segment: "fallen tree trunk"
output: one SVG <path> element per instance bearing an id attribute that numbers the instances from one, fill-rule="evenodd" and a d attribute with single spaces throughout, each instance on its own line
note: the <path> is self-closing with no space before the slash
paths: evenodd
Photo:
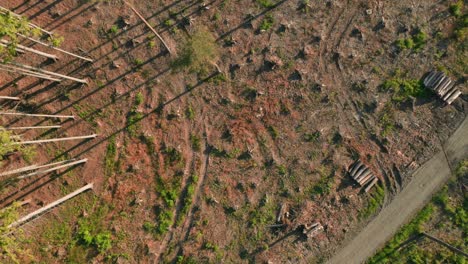
<path id="1" fill-rule="evenodd" d="M 9 100 L 16 100 L 17 101 L 21 99 L 18 97 L 14 97 L 4 96 L 0 96 L 0 99 Z"/>
<path id="2" fill-rule="evenodd" d="M 45 174 L 54 171 L 64 168 L 65 168 L 80 164 L 85 163 L 89 160 L 86 159 L 81 159 L 83 160 L 73 161 L 75 162 L 66 163 L 66 164 L 50 168 L 45 170 L 41 170 L 17 177 L 17 179 L 23 179 L 38 175 Z"/>
<path id="3" fill-rule="evenodd" d="M 21 36 L 28 39 L 29 40 L 41 45 L 48 47 L 63 53 L 69 55 L 86 61 L 93 62 L 93 59 L 81 56 L 67 51 L 54 46 L 40 41 L 30 37 L 25 36 L 21 34 L 18 34 Z"/>
<path id="4" fill-rule="evenodd" d="M 130 7 L 130 8 L 144 23 L 157 37 L 161 42 L 170 54 L 172 54 L 172 52 L 168 46 L 163 39 L 157 32 L 142 15 L 129 3 L 127 1 L 123 1 L 126 5 Z"/>
<path id="5" fill-rule="evenodd" d="M 69 160 L 61 161 L 43 165 L 38 165 L 36 164 L 28 166 L 10 171 L 1 173 L 0 176 L 6 176 L 20 173 L 28 171 L 36 170 L 37 169 L 49 167 L 57 165 L 62 164 L 69 162 L 72 162 L 76 159 L 71 159 Z"/>
<path id="6" fill-rule="evenodd" d="M 32 70 L 37 72 L 46 74 L 51 75 L 57 77 L 59 77 L 70 80 L 85 84 L 87 84 L 87 81 L 84 79 L 80 79 L 57 73 L 45 70 L 27 65 L 16 63 L 9 63 L 14 65 L 28 70 Z"/>
<path id="7" fill-rule="evenodd" d="M 91 183 L 67 195 L 62 198 L 39 209 L 23 217 L 9 225 L 8 228 L 13 228 L 21 225 L 27 222 L 45 212 L 57 206 L 78 195 L 88 190 L 93 188 L 93 183 Z"/>
<path id="8" fill-rule="evenodd" d="M 75 117 L 74 116 L 62 115 L 58 115 L 40 114 L 30 114 L 18 112 L 0 112 L 0 115 L 10 115 L 19 116 L 38 117 L 45 117 L 52 118 L 71 119 L 75 119 Z"/>
<path id="9" fill-rule="evenodd" d="M 21 74 L 28 76 L 44 79 L 57 82 L 61 82 L 61 80 L 59 79 L 54 78 L 51 76 L 39 73 L 32 71 L 26 70 L 21 68 L 15 67 L 8 65 L 4 65 L 0 64 L 0 70 L 3 70 L 9 72 Z"/>
<path id="10" fill-rule="evenodd" d="M 59 128 L 62 126 L 58 125 L 54 125 L 56 126 L 41 126 L 25 127 L 11 127 L 3 128 L 6 130 L 25 130 L 42 129 L 48 129 Z"/>
<path id="11" fill-rule="evenodd" d="M 24 145 L 37 144 L 46 143 L 57 142 L 73 140 L 84 139 L 92 139 L 97 137 L 96 133 L 92 135 L 82 136 L 71 137 L 61 138 L 57 138 L 41 140 L 24 141 L 18 142 L 14 142 L 10 144 L 17 145 Z"/>
<path id="12" fill-rule="evenodd" d="M 55 55 L 44 52 L 34 49 L 24 46 L 20 44 L 16 44 L 17 50 L 24 52 L 25 51 L 26 51 L 42 56 L 55 60 L 58 60 L 58 57 Z M 0 45 L 4 47 L 6 47 L 12 43 L 9 42 L 4 40 L 0 40 L 1 44 Z"/>

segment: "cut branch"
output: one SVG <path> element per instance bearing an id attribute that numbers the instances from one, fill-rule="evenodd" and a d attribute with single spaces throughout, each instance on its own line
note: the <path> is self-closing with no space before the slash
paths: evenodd
<path id="1" fill-rule="evenodd" d="M 30 114 L 18 112 L 0 112 L 0 115 L 8 115 L 19 116 L 38 117 L 42 117 L 68 119 L 75 119 L 75 117 L 74 116 L 62 115 L 58 115 L 40 114 Z"/>
<path id="2" fill-rule="evenodd" d="M 170 49 L 163 39 L 157 32 L 142 15 L 129 3 L 127 1 L 123 1 L 126 5 L 130 7 L 133 12 L 142 20 L 145 24 L 157 37 L 162 43 L 169 53 L 172 54 L 171 50 Z"/>
<path id="3" fill-rule="evenodd" d="M 88 190 L 93 188 L 93 183 L 91 183 L 67 195 L 62 198 L 39 209 L 23 217 L 9 225 L 8 228 L 13 228 L 21 225 L 27 222 L 45 212 L 57 206 L 78 195 Z"/>
<path id="4" fill-rule="evenodd" d="M 92 134 L 94 135 L 81 136 L 71 137 L 61 138 L 57 138 L 41 140 L 24 141 L 18 142 L 14 142 L 10 144 L 14 145 L 22 145 L 37 144 L 44 143 L 57 142 L 73 140 L 86 139 L 92 139 L 97 137 L 97 134 Z"/>

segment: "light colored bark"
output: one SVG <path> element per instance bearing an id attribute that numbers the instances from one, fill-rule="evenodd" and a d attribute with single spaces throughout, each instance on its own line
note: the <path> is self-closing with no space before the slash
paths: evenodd
<path id="1" fill-rule="evenodd" d="M 26 51 L 48 58 L 55 60 L 58 60 L 58 57 L 55 55 L 44 52 L 34 49 L 24 46 L 20 44 L 16 44 L 16 49 L 23 52 Z M 0 40 L 0 45 L 6 47 L 11 43 L 5 40 Z"/>
<path id="2" fill-rule="evenodd" d="M 18 97 L 14 97 L 4 96 L 0 96 L 0 99 L 9 100 L 16 100 L 17 101 L 21 99 Z"/>
<path id="3" fill-rule="evenodd" d="M 3 128 L 6 130 L 26 130 L 43 129 L 48 129 L 59 128 L 62 126 L 58 125 L 54 125 L 56 126 L 41 126 L 25 127 L 9 127 Z"/>
<path id="4" fill-rule="evenodd" d="M 78 195 L 84 192 L 93 188 L 93 183 L 91 183 L 59 199 L 54 202 L 47 205 L 23 217 L 9 225 L 8 228 L 12 228 L 17 227 L 40 215 L 41 214 L 57 206 Z"/>
<path id="5" fill-rule="evenodd" d="M 5 176 L 16 174 L 29 171 L 35 170 L 39 169 L 53 166 L 75 161 L 75 159 L 69 159 L 71 160 L 66 160 L 52 163 L 43 165 L 38 165 L 36 164 L 13 170 L 6 172 L 1 173 L 0 176 L 0 177 Z"/>
<path id="6" fill-rule="evenodd" d="M 130 8 L 145 24 L 157 37 L 162 43 L 169 53 L 172 54 L 172 52 L 168 46 L 163 39 L 157 32 L 142 15 L 129 3 L 127 1 L 123 1 L 126 5 L 130 7 Z"/>
<path id="7" fill-rule="evenodd" d="M 8 115 L 19 116 L 38 117 L 58 118 L 63 119 L 75 119 L 75 117 L 74 116 L 64 115 L 58 115 L 40 114 L 30 114 L 18 112 L 0 112 L 0 115 Z"/>
<path id="8" fill-rule="evenodd" d="M 19 68 L 10 66 L 8 65 L 4 65 L 0 64 L 0 70 L 6 71 L 8 72 L 20 74 L 37 78 L 44 79 L 57 82 L 61 82 L 61 80 L 59 79 L 54 78 L 51 76 L 35 72 Z"/>
<path id="9" fill-rule="evenodd" d="M 37 144 L 46 143 L 57 142 L 73 140 L 86 139 L 90 139 L 95 138 L 98 136 L 95 134 L 91 135 L 83 136 L 70 137 L 62 138 L 57 138 L 40 140 L 24 141 L 18 142 L 14 142 L 11 144 L 16 145 L 24 145 Z"/>
<path id="10" fill-rule="evenodd" d="M 48 47 L 63 53 L 69 55 L 86 61 L 93 62 L 93 59 L 85 57 L 75 54 L 71 52 L 66 51 L 62 49 L 46 43 L 40 41 L 33 38 L 29 37 L 19 34 L 21 36 L 28 39 L 29 40 L 41 45 Z"/>
<path id="11" fill-rule="evenodd" d="M 27 65 L 16 63 L 9 63 L 14 65 L 28 70 L 32 70 L 41 73 L 51 75 L 57 77 L 59 77 L 70 80 L 85 84 L 87 84 L 87 81 L 84 79 L 80 79 L 57 73 L 45 70 Z"/>
<path id="12" fill-rule="evenodd" d="M 58 166 L 43 170 L 36 171 L 28 174 L 17 177 L 17 179 L 23 179 L 38 175 L 44 174 L 64 168 L 72 167 L 72 166 L 80 164 L 85 163 L 89 160 L 85 159 L 81 159 L 83 160 L 80 160 L 68 163 Z"/>

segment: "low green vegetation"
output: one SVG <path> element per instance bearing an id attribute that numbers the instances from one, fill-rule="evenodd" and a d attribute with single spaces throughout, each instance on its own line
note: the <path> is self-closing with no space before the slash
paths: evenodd
<path id="1" fill-rule="evenodd" d="M 194 151 L 200 151 L 201 149 L 201 138 L 198 136 L 194 134 L 191 134 L 190 137 L 191 144 Z"/>
<path id="2" fill-rule="evenodd" d="M 456 17 L 460 17 L 462 14 L 464 4 L 462 0 L 459 1 L 449 6 L 449 10 L 450 14 Z"/>
<path id="3" fill-rule="evenodd" d="M 143 95 L 140 93 L 138 93 L 135 98 L 134 104 L 127 116 L 127 124 L 126 129 L 129 134 L 132 138 L 137 136 L 140 129 L 140 125 L 139 123 L 143 118 L 144 117 L 143 113 L 142 113 L 138 111 L 138 107 L 143 103 L 144 99 Z"/>
<path id="4" fill-rule="evenodd" d="M 107 176 L 111 176 L 114 172 L 114 170 L 116 166 L 116 162 L 115 160 L 117 152 L 117 149 L 115 136 L 113 136 L 108 140 L 108 145 L 106 149 L 105 162 L 105 173 Z"/>
<path id="5" fill-rule="evenodd" d="M 17 55 L 16 48 L 20 40 L 18 37 L 20 35 L 24 35 L 30 37 L 36 37 L 41 35 L 39 29 L 33 28 L 29 26 L 29 22 L 24 18 L 15 16 L 9 12 L 5 13 L 0 13 L 0 39 L 8 39 L 9 41 L 6 47 L 0 46 L 0 60 L 6 62 L 10 61 Z"/>
<path id="6" fill-rule="evenodd" d="M 270 29 L 273 25 L 274 23 L 274 19 L 272 15 L 270 14 L 269 14 L 265 16 L 265 17 L 262 21 L 259 28 L 262 31 L 266 31 Z"/>
<path id="7" fill-rule="evenodd" d="M 317 142 L 319 139 L 321 135 L 321 132 L 320 131 L 316 131 L 312 133 L 305 133 L 303 137 L 304 139 L 304 141 L 309 142 Z"/>
<path id="8" fill-rule="evenodd" d="M 198 180 L 198 176 L 196 175 L 192 175 L 188 180 L 188 184 L 187 184 L 185 192 L 183 193 L 182 202 L 182 207 L 180 212 L 178 216 L 177 223 L 179 225 L 182 223 L 190 208 L 193 202 L 193 197 Z"/>
<path id="9" fill-rule="evenodd" d="M 12 140 L 14 135 L 9 131 L 5 130 L 1 127 L 0 128 L 0 166 L 4 157 L 8 154 L 17 151 L 21 152 L 23 159 L 29 162 L 29 161 L 33 159 L 36 154 L 35 148 L 33 147 L 27 147 L 27 146 L 12 144 L 16 141 Z"/>
<path id="10" fill-rule="evenodd" d="M 276 128 L 272 126 L 268 126 L 267 129 L 271 137 L 274 139 L 278 138 L 279 134 L 279 132 Z"/>
<path id="11" fill-rule="evenodd" d="M 276 4 L 270 0 L 256 0 L 256 1 L 261 7 L 266 8 L 270 8 L 274 6 Z"/>
<path id="12" fill-rule="evenodd" d="M 418 235 L 422 232 L 427 232 L 437 236 L 442 233 L 447 238 L 441 239 L 465 251 L 467 248 L 465 236 L 468 231 L 468 221 L 467 212 L 468 196 L 460 190 L 460 184 L 468 179 L 468 160 L 464 160 L 458 166 L 454 176 L 444 188 L 433 197 L 432 201 L 421 210 L 408 224 L 403 226 L 395 236 L 375 255 L 368 260 L 368 264 L 405 263 L 466 263 L 466 259 L 462 256 L 458 255 L 439 245 L 432 242 L 422 244 L 416 240 L 402 248 L 402 244 Z M 461 236 L 458 240 L 456 236 Z"/>
<path id="13" fill-rule="evenodd" d="M 426 43 L 427 39 L 428 38 L 426 33 L 421 30 L 418 30 L 417 32 L 410 37 L 402 39 L 398 39 L 395 43 L 396 46 L 401 50 L 410 49 L 416 51 L 418 51 L 422 49 Z"/>
<path id="14" fill-rule="evenodd" d="M 379 115 L 379 124 L 381 128 L 381 130 L 380 135 L 385 138 L 386 137 L 395 130 L 394 110 L 391 104 L 387 104 L 382 110 Z"/>
<path id="15" fill-rule="evenodd" d="M 324 166 L 320 166 L 316 171 L 320 176 L 320 180 L 316 184 L 311 187 L 310 192 L 311 198 L 314 199 L 319 196 L 328 195 L 331 191 L 333 186 L 335 173 L 335 169 L 334 168 L 330 170 Z"/>
<path id="16" fill-rule="evenodd" d="M 219 52 L 216 40 L 213 36 L 208 30 L 204 29 L 199 29 L 193 34 L 191 39 L 184 43 L 179 56 L 172 62 L 172 68 L 175 70 L 189 69 L 191 71 L 196 72 L 202 74 L 207 73 L 209 65 L 214 65 L 216 60 L 219 56 Z"/>
<path id="17" fill-rule="evenodd" d="M 367 206 L 359 212 L 359 218 L 362 219 L 366 219 L 377 212 L 378 210 L 382 205 L 385 197 L 385 193 L 384 188 L 378 184 L 373 188 L 375 189 L 370 195 Z"/>
<path id="18" fill-rule="evenodd" d="M 385 81 L 381 86 L 382 91 L 387 91 L 392 93 L 392 100 L 395 102 L 402 102 L 412 97 L 414 98 L 421 97 L 428 97 L 429 92 L 423 85 L 422 81 L 414 79 L 410 79 L 400 78 L 396 77 Z"/>
<path id="19" fill-rule="evenodd" d="M 14 202 L 14 204 L 1 210 L 0 211 L 0 248 L 2 252 L 3 257 L 7 260 L 13 263 L 20 263 L 19 258 L 25 253 L 19 245 L 20 241 L 20 236 L 12 236 L 7 234 L 12 230 L 8 226 L 18 219 L 18 212 L 19 204 Z"/>

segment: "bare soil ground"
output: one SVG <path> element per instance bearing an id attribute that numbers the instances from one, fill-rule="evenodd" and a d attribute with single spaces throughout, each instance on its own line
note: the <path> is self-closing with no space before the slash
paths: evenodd
<path id="1" fill-rule="evenodd" d="M 27 225 L 26 235 L 32 242 L 27 246 L 34 260 L 47 263 L 78 262 L 152 263 L 195 260 L 199 262 L 240 262 L 307 263 L 320 262 L 330 256 L 344 238 L 359 231 L 370 219 L 361 216 L 376 193 L 363 194 L 346 173 L 348 166 L 358 157 L 367 163 L 377 175 L 385 194 L 384 205 L 406 185 L 412 172 L 437 151 L 438 147 L 458 126 L 467 114 L 466 52 L 452 36 L 456 19 L 448 13 L 449 2 L 429 1 L 281 1 L 274 4 L 267 1 L 137 1 L 133 3 L 172 47 L 180 53 L 182 44 L 201 27 L 211 31 L 220 50 L 218 64 L 223 74 L 208 66 L 204 74 L 172 71 L 170 66 L 175 56 L 170 56 L 133 12 L 119 1 L 24 1 L 8 0 L 3 5 L 30 18 L 34 22 L 65 37 L 63 48 L 94 58 L 92 65 L 66 56 L 54 64 L 33 56 L 20 56 L 18 61 L 90 80 L 90 85 L 77 85 L 70 82 L 52 83 L 15 75 L 0 74 L 0 94 L 24 97 L 20 104 L 2 103 L 2 108 L 33 112 L 78 115 L 78 120 L 63 122 L 61 129 L 44 133 L 26 132 L 23 138 L 100 134 L 95 140 L 38 146 L 34 162 L 42 163 L 67 157 L 87 157 L 88 163 L 65 173 L 47 175 L 5 188 L 0 200 L 2 207 L 16 200 L 32 198 L 34 202 L 23 210 L 31 211 L 89 182 L 95 182 L 95 193 L 82 196 Z M 420 79 L 429 70 L 442 66 L 448 70 L 464 94 L 449 107 L 434 96 L 394 103 L 390 92 L 378 88 L 385 80 L 396 78 Z M 79 234 L 86 226 L 92 234 L 111 233 L 112 248 L 104 252 L 83 245 Z M 429 36 L 421 50 L 398 50 L 393 43 L 398 39 L 410 37 L 419 28 Z M 296 228 L 319 221 L 326 230 L 313 239 L 305 240 Z M 281 229 L 270 228 L 282 203 L 290 214 Z M 25 118 L 15 119 L 0 117 L 2 126 L 30 124 L 41 122 Z M 11 156 L 2 171 L 25 164 L 19 157 Z M 164 214 L 170 215 L 168 228 L 162 228 Z M 57 123 L 56 119 L 40 123 Z"/>

